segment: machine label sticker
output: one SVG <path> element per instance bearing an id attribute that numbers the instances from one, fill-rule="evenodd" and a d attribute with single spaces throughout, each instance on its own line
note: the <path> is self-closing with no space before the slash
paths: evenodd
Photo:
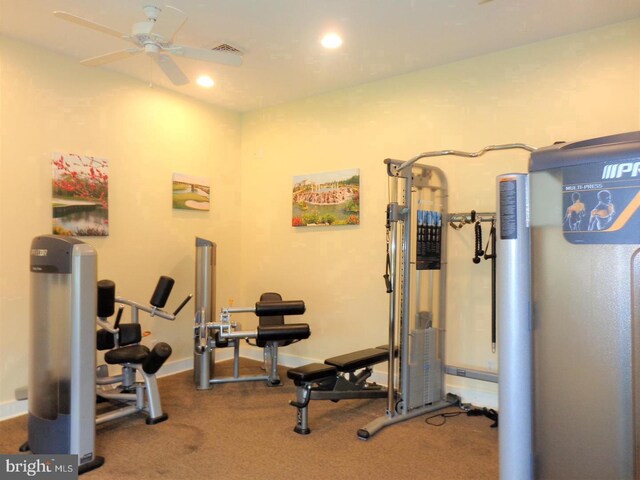
<path id="1" fill-rule="evenodd" d="M 503 240 L 513 240 L 517 239 L 517 227 L 518 223 L 517 212 L 517 182 L 514 176 L 500 179 L 499 184 L 500 223 L 500 238 Z"/>
<path id="2" fill-rule="evenodd" d="M 563 181 L 562 192 L 563 198 L 562 227 L 565 240 L 575 244 L 640 244 L 640 158 L 634 158 L 624 162 L 614 162 L 610 161 L 563 168 Z"/>

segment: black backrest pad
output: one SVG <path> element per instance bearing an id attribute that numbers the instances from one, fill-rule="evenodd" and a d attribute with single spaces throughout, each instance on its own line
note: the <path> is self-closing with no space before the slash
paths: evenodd
<path id="1" fill-rule="evenodd" d="M 139 343 L 142 337 L 140 324 L 134 323 L 119 324 L 119 347 Z M 114 335 L 102 328 L 97 331 L 97 350 L 109 350 L 115 348 L 115 342 Z"/>
<path id="2" fill-rule="evenodd" d="M 171 277 L 165 276 L 161 276 L 157 284 L 155 289 L 149 302 L 153 306 L 159 308 L 163 308 L 166 304 L 167 301 L 175 282 Z"/>
<path id="3" fill-rule="evenodd" d="M 273 315 L 271 316 L 259 316 L 259 325 L 280 325 L 284 324 L 284 319 L 283 315 Z M 260 302 L 281 302 L 282 298 L 280 294 L 275 292 L 264 292 L 260 298 Z"/>
<path id="4" fill-rule="evenodd" d="M 138 323 L 121 323 L 119 327 L 119 341 L 121 347 L 127 345 L 135 344 L 140 342 L 142 338 L 141 325 Z"/>

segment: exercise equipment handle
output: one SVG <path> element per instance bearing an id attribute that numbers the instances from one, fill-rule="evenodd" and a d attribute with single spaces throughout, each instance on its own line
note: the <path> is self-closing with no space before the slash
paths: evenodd
<path id="1" fill-rule="evenodd" d="M 193 296 L 193 294 L 189 294 L 182 302 L 173 313 L 174 316 L 177 316 L 178 314 L 186 304 L 190 301 Z"/>
<path id="2" fill-rule="evenodd" d="M 476 152 L 467 152 L 455 150 L 445 150 L 425 152 L 421 153 L 410 159 L 404 162 L 395 169 L 399 172 L 409 167 L 421 159 L 431 157 L 453 155 L 451 156 L 468 157 L 474 158 L 485 154 L 489 151 L 496 150 L 519 149 L 523 149 L 527 151 L 532 152 L 536 150 L 536 148 L 522 143 L 511 143 L 513 144 L 491 145 L 487 146 Z"/>
<path id="3" fill-rule="evenodd" d="M 124 306 L 120 306 L 118 310 L 118 311 L 115 322 L 114 323 L 114 329 L 118 329 L 124 310 Z"/>
<path id="4" fill-rule="evenodd" d="M 303 300 L 294 300 L 292 301 L 260 301 L 255 303 L 255 314 L 258 316 L 267 316 L 290 315 L 300 315 L 305 313 L 306 308 Z"/>

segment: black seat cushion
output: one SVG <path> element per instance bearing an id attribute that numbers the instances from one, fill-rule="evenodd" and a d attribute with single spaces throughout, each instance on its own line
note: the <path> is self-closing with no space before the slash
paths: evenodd
<path id="1" fill-rule="evenodd" d="M 325 360 L 325 364 L 333 366 L 342 372 L 347 372 L 363 368 L 388 360 L 388 349 L 386 350 L 375 348 L 370 348 L 330 358 Z"/>
<path id="2" fill-rule="evenodd" d="M 284 315 L 275 315 L 273 316 L 259 316 L 259 325 L 264 326 L 280 325 L 284 324 Z M 282 298 L 279 293 L 271 292 L 264 292 L 260 298 L 260 302 L 281 302 Z"/>
<path id="3" fill-rule="evenodd" d="M 304 382 L 310 382 L 322 378 L 336 375 L 337 371 L 335 367 L 329 365 L 317 363 L 313 363 L 294 368 L 287 370 L 287 377 L 293 380 L 295 385 L 299 385 Z"/>
<path id="4" fill-rule="evenodd" d="M 105 355 L 105 361 L 109 364 L 136 363 L 142 363 L 147 356 L 149 355 L 150 351 L 145 345 L 132 345 L 108 351 Z"/>

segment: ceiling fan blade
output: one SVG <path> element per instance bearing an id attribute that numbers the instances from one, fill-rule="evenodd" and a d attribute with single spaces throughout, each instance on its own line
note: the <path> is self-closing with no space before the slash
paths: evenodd
<path id="1" fill-rule="evenodd" d="M 139 53 L 143 50 L 139 49 L 130 48 L 132 49 L 127 49 L 113 52 L 90 58 L 81 61 L 80 63 L 86 66 L 97 66 L 101 65 L 126 58 Z"/>
<path id="2" fill-rule="evenodd" d="M 127 40 L 129 37 L 125 34 L 109 27 L 99 24 L 75 15 L 62 11 L 54 11 L 53 14 L 60 18 L 83 26 L 95 30 L 120 38 Z"/>
<path id="3" fill-rule="evenodd" d="M 240 66 L 243 62 L 241 56 L 236 54 L 222 51 L 178 45 L 174 45 L 165 50 L 175 55 L 176 55 L 199 60 L 217 63 L 233 66 Z"/>
<path id="4" fill-rule="evenodd" d="M 177 8 L 170 6 L 165 6 L 161 11 L 152 28 L 152 34 L 161 37 L 163 42 L 170 43 L 179 29 L 183 26 L 187 19 L 187 15 Z"/>
<path id="5" fill-rule="evenodd" d="M 170 56 L 162 54 L 152 54 L 155 61 L 161 69 L 174 85 L 184 85 L 189 83 L 189 80 L 172 58 Z"/>

